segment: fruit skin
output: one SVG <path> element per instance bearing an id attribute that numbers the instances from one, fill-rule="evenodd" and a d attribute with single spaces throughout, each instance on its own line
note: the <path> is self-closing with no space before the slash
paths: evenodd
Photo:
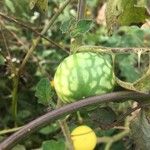
<path id="1" fill-rule="evenodd" d="M 93 130 L 89 127 L 85 125 L 81 125 L 83 126 L 79 126 L 72 131 L 71 134 L 71 138 L 73 142 L 74 148 L 76 150 L 94 150 L 95 146 L 96 146 L 97 140 L 96 136 Z"/>
<path id="2" fill-rule="evenodd" d="M 91 96 L 106 93 L 112 91 L 113 87 L 114 87 L 115 81 L 112 66 L 109 60 L 103 55 L 92 52 L 79 52 L 81 53 L 76 53 L 64 59 L 58 67 L 54 77 L 54 86 L 57 93 L 60 98 L 64 103 L 68 102 L 72 102 L 78 100 Z"/>

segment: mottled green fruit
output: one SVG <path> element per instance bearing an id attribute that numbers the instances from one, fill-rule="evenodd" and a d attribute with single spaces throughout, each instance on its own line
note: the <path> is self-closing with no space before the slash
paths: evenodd
<path id="1" fill-rule="evenodd" d="M 71 55 L 62 61 L 62 62 L 58 67 L 56 73 L 55 72 L 54 83 L 55 89 L 58 95 L 63 102 L 71 102 L 85 98 L 91 96 L 106 93 L 112 91 L 113 88 L 115 83 L 112 66 L 106 57 L 103 56 L 103 55 L 91 52 L 80 52 L 82 53 L 78 53 Z"/>

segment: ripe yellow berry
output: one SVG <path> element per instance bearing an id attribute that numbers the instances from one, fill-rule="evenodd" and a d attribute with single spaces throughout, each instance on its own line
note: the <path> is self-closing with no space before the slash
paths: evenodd
<path id="1" fill-rule="evenodd" d="M 96 145 L 97 139 L 95 134 L 93 130 L 89 127 L 85 125 L 81 125 L 83 126 L 79 126 L 72 131 L 71 136 L 75 150 L 94 150 L 94 149 Z"/>

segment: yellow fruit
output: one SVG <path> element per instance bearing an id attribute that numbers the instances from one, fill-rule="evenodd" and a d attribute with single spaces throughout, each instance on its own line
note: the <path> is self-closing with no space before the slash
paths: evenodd
<path id="1" fill-rule="evenodd" d="M 94 149 L 96 145 L 97 139 L 95 134 L 93 130 L 89 127 L 85 125 L 81 125 L 83 126 L 79 126 L 72 131 L 71 135 L 71 139 L 72 139 L 75 150 L 94 150 Z"/>

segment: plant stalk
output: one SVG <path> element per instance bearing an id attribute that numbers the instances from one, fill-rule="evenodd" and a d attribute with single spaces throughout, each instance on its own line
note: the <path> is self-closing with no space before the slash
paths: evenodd
<path id="1" fill-rule="evenodd" d="M 66 140 L 67 146 L 69 150 L 74 150 L 73 143 L 71 137 L 70 131 L 68 126 L 67 123 L 66 119 L 60 119 L 62 120 L 58 120 L 58 122 L 60 126 L 64 136 Z M 55 108 L 59 108 L 62 107 L 62 103 L 60 99 L 58 99 L 57 102 L 57 107 Z"/>
<path id="2" fill-rule="evenodd" d="M 16 127 L 17 125 L 17 107 L 18 95 L 18 91 L 19 77 L 20 76 L 16 75 L 13 77 L 13 84 L 12 99 L 12 115 L 14 119 L 15 123 L 14 121 Z"/>

